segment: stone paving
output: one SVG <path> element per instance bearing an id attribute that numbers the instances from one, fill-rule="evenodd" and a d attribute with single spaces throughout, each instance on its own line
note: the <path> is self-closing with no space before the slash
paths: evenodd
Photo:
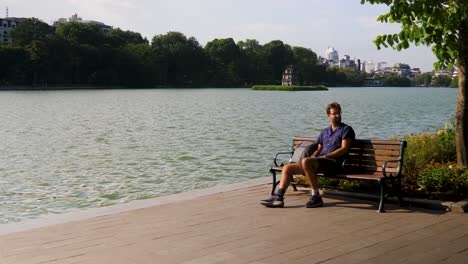
<path id="1" fill-rule="evenodd" d="M 341 199 L 324 196 L 326 207 L 309 209 L 303 207 L 310 195 L 303 191 L 287 193 L 285 208 L 265 208 L 258 203 L 269 192 L 270 186 L 257 182 L 255 186 L 227 189 L 218 193 L 214 192 L 147 206 L 127 206 L 125 210 L 92 215 L 86 211 L 78 213 L 77 221 L 67 220 L 62 223 L 53 221 L 33 229 L 19 228 L 22 224 L 0 226 L 0 264 L 78 263 L 83 264 L 98 263 L 129 264 L 152 263 L 312 263 L 468 263 L 468 214 L 458 214 L 414 208 L 399 208 L 395 205 L 388 205 L 386 213 L 376 213 L 376 203 L 345 198 Z M 14 225 L 17 229 L 8 229 Z"/>

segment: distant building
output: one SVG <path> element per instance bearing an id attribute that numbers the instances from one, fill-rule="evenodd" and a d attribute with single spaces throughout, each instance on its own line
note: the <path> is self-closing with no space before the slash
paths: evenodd
<path id="1" fill-rule="evenodd" d="M 282 81 L 282 85 L 285 86 L 299 85 L 297 75 L 295 72 L 295 67 L 292 65 L 288 65 L 284 71 L 283 74 Z"/>
<path id="2" fill-rule="evenodd" d="M 343 59 L 340 60 L 338 65 L 340 69 L 341 68 L 346 68 L 354 70 L 359 70 L 355 61 L 356 60 L 351 60 L 349 55 L 344 55 Z"/>
<path id="3" fill-rule="evenodd" d="M 339 64 L 339 60 L 338 51 L 334 49 L 334 47 L 329 46 L 325 53 L 325 58 L 328 62 L 329 66 L 338 66 Z"/>
<path id="4" fill-rule="evenodd" d="M 13 30 L 23 21 L 27 19 L 25 18 L 6 17 L 8 18 L 0 18 L 0 44 L 8 44 L 12 42 L 13 40 L 10 33 Z"/>
<path id="5" fill-rule="evenodd" d="M 319 56 L 317 60 L 317 64 L 326 66 L 327 68 L 329 65 L 328 60 L 325 58 L 321 56 Z"/>
<path id="6" fill-rule="evenodd" d="M 421 75 L 421 71 L 420 68 L 413 68 L 412 70 L 411 68 L 410 74 L 410 78 L 413 79 L 418 76 Z"/>
<path id="7" fill-rule="evenodd" d="M 386 63 L 387 62 L 380 62 L 366 61 L 362 63 L 361 67 L 361 71 L 371 74 L 375 74 L 373 73 L 384 71 Z"/>
<path id="8" fill-rule="evenodd" d="M 88 20 L 84 20 L 75 13 L 74 15 L 67 19 L 68 18 L 60 18 L 56 21 L 53 24 L 54 27 L 58 27 L 61 24 L 74 21 L 74 22 L 85 23 L 89 23 L 97 25 L 104 31 L 108 31 L 112 29 L 112 26 L 110 26 L 98 21 Z"/>
<path id="9" fill-rule="evenodd" d="M 452 78 L 454 78 L 458 77 L 458 68 L 454 68 L 452 72 Z"/>
<path id="10" fill-rule="evenodd" d="M 436 71 L 434 74 L 435 77 L 440 76 L 447 76 L 451 78 L 452 78 L 453 75 L 453 71 L 452 70 L 443 69 Z"/>

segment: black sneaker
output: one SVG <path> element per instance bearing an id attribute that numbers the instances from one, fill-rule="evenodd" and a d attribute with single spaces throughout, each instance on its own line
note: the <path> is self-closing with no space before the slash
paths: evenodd
<path id="1" fill-rule="evenodd" d="M 267 199 L 263 200 L 262 199 L 261 204 L 267 207 L 283 207 L 284 205 L 284 198 L 278 195 L 274 195 Z"/>
<path id="2" fill-rule="evenodd" d="M 322 198 L 319 196 L 315 195 L 311 197 L 311 198 L 305 205 L 306 208 L 312 208 L 325 206 L 324 205 Z"/>
<path id="3" fill-rule="evenodd" d="M 270 195 L 268 198 L 260 200 L 262 202 L 269 202 L 273 201 L 273 200 L 275 196 L 276 195 Z"/>

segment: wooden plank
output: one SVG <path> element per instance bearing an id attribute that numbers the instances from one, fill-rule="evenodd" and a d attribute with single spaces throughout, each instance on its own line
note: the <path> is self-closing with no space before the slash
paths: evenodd
<path id="1" fill-rule="evenodd" d="M 368 144 L 358 145 L 358 146 L 353 144 L 351 147 L 351 149 L 359 149 L 376 150 L 376 149 L 383 150 L 394 150 L 398 151 L 400 150 L 400 146 L 398 145 L 378 145 Z"/>
<path id="2" fill-rule="evenodd" d="M 376 155 L 395 156 L 399 156 L 400 154 L 400 149 L 388 150 L 389 149 L 365 149 L 351 148 L 349 151 L 349 153 L 357 153 L 365 155 Z"/>
<path id="3" fill-rule="evenodd" d="M 361 167 L 359 168 L 363 170 L 361 171 L 367 171 L 378 172 L 382 172 L 382 167 L 368 166 L 370 167 Z M 397 168 L 386 168 L 386 170 L 387 174 L 392 173 L 393 173 L 393 174 L 397 172 Z"/>
<path id="4" fill-rule="evenodd" d="M 381 178 L 382 176 L 383 175 L 373 174 L 350 174 L 345 176 L 346 179 L 355 179 L 372 180 L 377 180 Z"/>
<path id="5" fill-rule="evenodd" d="M 401 143 L 401 141 L 395 140 L 376 140 L 360 139 L 356 139 L 353 144 L 354 146 L 369 145 L 398 145 L 398 147 Z"/>
<path id="6" fill-rule="evenodd" d="M 388 161 L 388 165 L 393 165 L 398 163 L 398 158 L 400 157 L 379 156 L 365 156 L 351 155 L 346 158 L 347 162 L 365 161 L 370 162 L 380 162 L 380 163 L 382 166 L 385 161 Z"/>
<path id="7" fill-rule="evenodd" d="M 398 157 L 391 157 L 381 156 L 383 157 L 375 156 L 350 156 L 347 158 L 347 162 L 357 162 L 361 161 L 370 162 L 378 162 L 381 166 L 386 161 L 388 161 L 388 166 L 392 165 L 395 166 L 396 166 Z"/>

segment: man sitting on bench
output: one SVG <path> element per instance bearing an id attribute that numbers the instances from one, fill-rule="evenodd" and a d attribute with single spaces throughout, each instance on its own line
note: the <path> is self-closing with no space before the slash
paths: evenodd
<path id="1" fill-rule="evenodd" d="M 279 188 L 275 194 L 268 199 L 261 201 L 261 204 L 267 207 L 284 207 L 284 195 L 289 185 L 290 179 L 295 175 L 304 175 L 309 179 L 312 189 L 312 197 L 304 206 L 310 208 L 320 207 L 324 205 L 319 192 L 317 172 L 326 175 L 335 174 L 341 167 L 341 165 L 350 147 L 352 142 L 355 138 L 355 134 L 353 128 L 341 122 L 341 107 L 336 101 L 328 105 L 326 111 L 327 115 L 331 122 L 330 126 L 322 130 L 317 140 L 318 145 L 316 150 L 311 157 L 305 158 L 299 163 L 292 163 L 285 165 L 282 171 Z"/>

